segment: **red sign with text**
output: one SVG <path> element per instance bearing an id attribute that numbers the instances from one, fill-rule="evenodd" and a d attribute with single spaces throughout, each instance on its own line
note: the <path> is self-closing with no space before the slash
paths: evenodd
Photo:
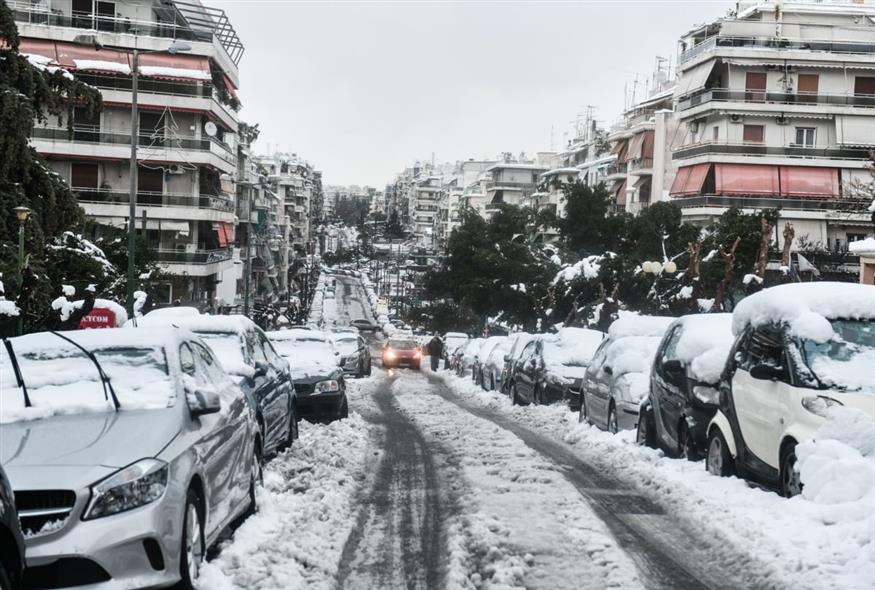
<path id="1" fill-rule="evenodd" d="M 111 310 L 103 308 L 94 308 L 89 314 L 82 318 L 79 325 L 80 329 L 95 329 L 116 328 L 116 314 Z"/>

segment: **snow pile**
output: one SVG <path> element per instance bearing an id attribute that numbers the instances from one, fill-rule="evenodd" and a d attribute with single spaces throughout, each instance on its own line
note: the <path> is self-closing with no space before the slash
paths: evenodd
<path id="1" fill-rule="evenodd" d="M 621 313 L 619 318 L 611 324 L 608 333 L 609 337 L 614 338 L 633 336 L 655 336 L 662 337 L 669 326 L 676 319 L 671 317 L 653 316 L 643 316 L 635 314 L 627 314 Z"/>
<path id="2" fill-rule="evenodd" d="M 782 284 L 764 290 L 743 299 L 733 311 L 733 331 L 738 335 L 749 325 L 758 326 L 784 322 L 789 325 L 794 336 L 818 342 L 827 342 L 833 338 L 834 332 L 828 320 L 840 318 L 857 319 L 875 319 L 875 287 L 867 285 L 830 282 Z"/>
<path id="3" fill-rule="evenodd" d="M 560 270 L 555 276 L 552 282 L 553 285 L 563 282 L 571 282 L 581 276 L 587 280 L 596 278 L 600 270 L 604 257 L 600 255 L 593 255 L 585 258 L 572 265 Z"/>
<path id="4" fill-rule="evenodd" d="M 64 78 L 71 80 L 75 77 L 67 70 L 58 66 L 57 62 L 53 59 L 45 56 L 36 54 L 22 53 L 21 55 L 26 58 L 31 65 L 37 69 L 53 74 L 57 72 L 61 72 Z"/>
<path id="5" fill-rule="evenodd" d="M 875 238 L 866 238 L 866 239 L 850 242 L 848 245 L 850 252 L 858 255 L 870 255 L 875 254 Z M 873 201 L 873 205 L 875 205 L 875 201 Z"/>
<path id="6" fill-rule="evenodd" d="M 118 73 L 124 75 L 131 75 L 131 69 L 128 64 L 110 61 L 98 60 L 73 59 L 76 70 Z"/>
<path id="7" fill-rule="evenodd" d="M 209 72 L 193 69 L 178 68 L 159 66 L 145 66 L 141 65 L 139 68 L 139 74 L 145 77 L 154 77 L 201 80 L 206 81 L 212 80 Z"/>
<path id="8" fill-rule="evenodd" d="M 199 588 L 203 590 L 274 590 L 282 588 L 333 588 L 346 539 L 356 523 L 356 495 L 365 477 L 372 427 L 354 412 L 349 418 L 326 425 L 302 424 L 299 439 L 289 451 L 278 456 L 265 467 L 264 487 L 258 490 L 259 512 L 247 519 L 235 532 L 233 540 L 220 545 L 220 553 L 205 569 Z"/>
<path id="9" fill-rule="evenodd" d="M 679 322 L 682 331 L 676 350 L 677 359 L 687 365 L 693 378 L 704 383 L 713 384 L 717 382 L 725 366 L 729 352 L 734 342 L 732 330 L 732 315 L 727 313 L 707 314 L 685 316 Z"/>
<path id="10" fill-rule="evenodd" d="M 15 305 L 14 301 L 7 300 L 1 297 L 0 298 L 0 316 L 17 317 L 20 312 L 19 308 Z"/>

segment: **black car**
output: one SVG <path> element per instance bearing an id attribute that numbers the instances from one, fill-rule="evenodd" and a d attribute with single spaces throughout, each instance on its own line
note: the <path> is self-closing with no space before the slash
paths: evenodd
<path id="1" fill-rule="evenodd" d="M 13 491 L 2 467 L 0 467 L 0 590 L 12 590 L 20 587 L 25 563 L 25 545 L 16 509 Z"/>
<path id="2" fill-rule="evenodd" d="M 374 332 L 379 328 L 376 324 L 366 319 L 356 319 L 351 321 L 351 325 L 363 332 Z"/>
<path id="3" fill-rule="evenodd" d="M 143 317 L 137 325 L 144 326 L 171 325 L 189 330 L 197 335 L 213 350 L 226 372 L 235 377 L 240 387 L 256 404 L 259 426 L 262 431 L 264 456 L 269 457 L 289 447 L 298 436 L 298 403 L 288 361 L 277 353 L 264 332 L 249 319 L 241 315 L 217 316 L 204 316 L 196 314 L 178 315 L 169 310 L 164 314 L 152 312 Z M 184 308 L 169 308 L 177 311 Z"/>
<path id="4" fill-rule="evenodd" d="M 702 314 L 684 316 L 670 325 L 657 349 L 650 376 L 650 394 L 639 410 L 637 437 L 639 443 L 661 448 L 669 454 L 694 460 L 702 457 L 706 448 L 709 423 L 717 411 L 719 400 L 717 385 L 718 375 L 705 375 L 695 370 L 694 361 L 718 347 L 729 348 L 732 342 L 731 314 Z M 708 341 L 701 341 L 698 346 L 692 342 L 699 334 L 708 334 Z M 726 352 L 720 352 L 718 356 L 725 358 Z"/>
<path id="5" fill-rule="evenodd" d="M 337 332 L 331 335 L 335 351 L 339 353 L 338 363 L 345 374 L 359 378 L 371 375 L 372 365 L 370 350 L 362 336 L 355 332 Z"/>
<path id="6" fill-rule="evenodd" d="M 516 405 L 534 404 L 545 404 L 577 398 L 577 394 L 572 394 L 572 386 L 582 378 L 586 367 L 575 364 L 563 364 L 556 360 L 560 358 L 559 339 L 556 335 L 539 335 L 527 343 L 512 369 L 509 388 L 512 403 Z"/>
<path id="7" fill-rule="evenodd" d="M 285 330 L 268 333 L 278 352 L 293 364 L 292 373 L 298 400 L 298 411 L 300 416 L 312 421 L 328 421 L 346 418 L 349 410 L 343 369 L 338 364 L 339 356 L 328 336 L 321 332 L 312 330 Z"/>
<path id="8" fill-rule="evenodd" d="M 503 357 L 504 365 L 502 371 L 500 382 L 500 392 L 509 395 L 512 376 L 514 372 L 516 364 L 524 348 L 534 337 L 533 335 L 523 332 L 510 336 L 512 341 L 509 352 Z"/>

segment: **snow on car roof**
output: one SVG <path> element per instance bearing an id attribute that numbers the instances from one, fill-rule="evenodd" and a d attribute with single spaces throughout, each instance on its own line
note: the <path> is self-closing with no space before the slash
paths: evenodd
<path id="1" fill-rule="evenodd" d="M 291 329 L 287 330 L 272 331 L 265 333 L 271 341 L 311 341 L 328 342 L 328 337 L 321 331 L 302 329 Z"/>
<path id="2" fill-rule="evenodd" d="M 849 283 L 828 282 L 798 283 L 775 286 L 746 297 L 736 307 L 733 313 L 733 332 L 738 335 L 749 326 L 758 326 L 777 323 L 789 324 L 793 336 L 818 342 L 825 342 L 833 338 L 834 332 L 828 320 L 833 319 L 875 319 L 875 286 Z"/>
<path id="3" fill-rule="evenodd" d="M 682 329 L 676 350 L 677 359 L 689 366 L 693 378 L 708 384 L 715 384 L 719 379 L 734 341 L 732 329 L 732 314 L 724 313 L 714 314 L 692 314 L 678 319 L 676 323 L 681 325 Z"/>
<path id="4" fill-rule="evenodd" d="M 137 327 L 166 326 L 176 326 L 187 329 L 196 333 L 243 333 L 255 326 L 254 322 L 245 316 L 241 315 L 194 315 L 187 313 L 176 315 L 167 313 L 154 315 L 155 312 L 150 312 L 138 320 Z"/>
<path id="5" fill-rule="evenodd" d="M 623 315 L 611 324 L 608 334 L 611 338 L 616 338 L 632 336 L 662 336 L 670 325 L 676 318 L 671 317 L 634 315 L 631 314 L 627 315 Z"/>
<path id="6" fill-rule="evenodd" d="M 544 338 L 544 357 L 547 364 L 555 363 L 559 365 L 576 366 L 587 366 L 605 337 L 602 332 L 583 328 L 567 327 L 559 330 L 557 334 Z"/>
<path id="7" fill-rule="evenodd" d="M 186 336 L 191 334 L 168 325 L 149 327 L 133 332 L 129 329 L 119 328 L 88 330 L 80 330 L 62 333 L 67 337 L 88 349 L 97 348 L 103 349 L 116 348 L 127 348 L 132 346 L 173 348 Z M 49 349 L 68 348 L 72 346 L 61 338 L 49 332 L 39 332 L 10 339 L 16 352 Z"/>

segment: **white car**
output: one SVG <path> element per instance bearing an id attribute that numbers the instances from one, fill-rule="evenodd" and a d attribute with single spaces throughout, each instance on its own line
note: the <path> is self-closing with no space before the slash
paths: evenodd
<path id="1" fill-rule="evenodd" d="M 709 425 L 706 463 L 708 471 L 716 475 L 736 474 L 775 486 L 787 497 L 800 493 L 802 485 L 795 465 L 797 444 L 809 439 L 828 418 L 832 407 L 847 405 L 875 416 L 875 286 L 822 282 L 783 285 L 764 290 L 743 300 L 733 312 L 733 330 L 737 337 L 720 384 L 720 407 Z"/>

